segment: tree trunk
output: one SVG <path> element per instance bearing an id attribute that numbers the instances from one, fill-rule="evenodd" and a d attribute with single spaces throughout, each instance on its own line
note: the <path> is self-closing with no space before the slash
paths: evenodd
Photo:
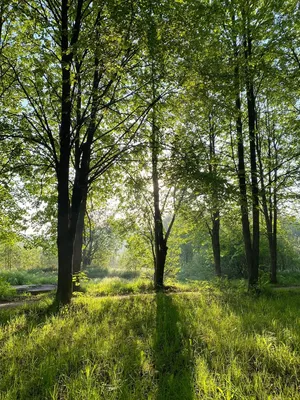
<path id="1" fill-rule="evenodd" d="M 273 228 L 272 245 L 270 250 L 271 258 L 270 282 L 271 283 L 276 284 L 277 282 L 277 208 L 276 210 L 277 204 L 274 203 L 274 209 Z"/>
<path id="2" fill-rule="evenodd" d="M 253 78 L 250 71 L 250 67 L 246 64 L 246 85 L 247 99 L 248 121 L 249 130 L 250 152 L 251 178 L 252 204 L 252 213 L 253 231 L 252 238 L 253 242 L 252 249 L 252 264 L 249 276 L 248 278 L 249 288 L 256 286 L 258 282 L 259 262 L 259 216 L 260 212 L 259 207 L 258 170 L 257 172 L 256 149 L 256 120 L 255 99 L 253 83 Z M 247 64 L 252 52 L 252 42 L 248 32 L 248 36 L 245 42 L 245 59 Z"/>
<path id="3" fill-rule="evenodd" d="M 69 39 L 68 35 L 69 25 L 68 14 L 69 8 L 67 0 L 62 0 L 61 19 L 61 42 L 62 60 L 61 64 L 62 68 L 62 92 L 61 115 L 60 138 L 60 153 L 59 164 L 57 173 L 58 185 L 58 220 L 57 227 L 58 235 L 57 239 L 58 251 L 58 284 L 56 298 L 59 303 L 66 304 L 70 302 L 72 294 L 72 267 L 73 239 L 69 233 L 70 216 L 69 193 L 69 174 L 70 152 L 71 105 L 71 79 L 70 72 L 72 59 L 69 50 Z"/>
<path id="4" fill-rule="evenodd" d="M 277 149 L 275 144 L 274 142 L 275 152 L 275 161 L 276 165 L 274 173 L 274 181 L 273 202 L 273 237 L 272 241 L 271 260 L 270 282 L 275 284 L 276 282 L 277 284 L 277 221 L 278 217 L 277 214 L 278 212 L 277 207 L 278 209 L 277 200 L 277 174 L 278 156 Z"/>
<path id="5" fill-rule="evenodd" d="M 81 271 L 82 259 L 83 237 L 84 227 L 84 223 L 86 207 L 86 197 L 85 195 L 81 203 L 78 218 L 76 229 L 76 233 L 75 237 L 73 255 L 73 274 L 76 278 L 76 281 L 73 287 L 73 290 L 76 291 L 80 288 L 80 281 L 79 276 L 78 276 Z"/>
<path id="6" fill-rule="evenodd" d="M 260 173 L 261 195 L 262 200 L 263 212 L 265 219 L 270 258 L 270 283 L 277 283 L 277 216 L 277 212 L 276 189 L 276 166 L 275 169 L 275 188 L 272 197 L 272 179 L 270 166 L 268 171 L 269 179 L 268 183 L 269 187 L 269 200 L 267 200 L 267 193 L 265 184 L 263 163 L 262 159 L 261 150 L 261 146 L 258 140 L 257 142 L 257 153 Z M 273 155 L 271 151 L 271 141 L 270 134 L 269 132 L 268 141 L 268 156 L 269 160 L 272 159 Z"/>
<path id="7" fill-rule="evenodd" d="M 247 197 L 246 176 L 245 170 L 244 149 L 243 133 L 241 113 L 240 82 L 240 76 L 238 64 L 235 67 L 235 77 L 236 99 L 235 103 L 237 116 L 236 119 L 237 143 L 238 157 L 238 178 L 239 182 L 240 204 L 241 210 L 242 228 L 246 259 L 248 272 L 248 276 L 250 276 L 252 268 L 252 248 L 250 228 L 248 212 L 248 201 Z M 236 49 L 235 57 L 237 58 L 237 51 Z M 236 64 L 238 62 L 236 59 Z"/>
<path id="8" fill-rule="evenodd" d="M 214 185 L 212 192 L 212 203 L 213 207 L 212 216 L 212 227 L 210 231 L 211 235 L 213 253 L 214 259 L 214 263 L 216 276 L 221 277 L 221 266 L 220 243 L 220 213 L 218 208 L 218 188 Z M 217 166 L 215 160 L 216 155 L 215 144 L 215 130 L 212 113 L 209 116 L 209 171 L 213 179 L 217 174 Z"/>
<path id="9" fill-rule="evenodd" d="M 152 127 L 151 143 L 152 159 L 152 174 L 154 210 L 154 235 L 155 261 L 154 284 L 155 289 L 159 289 L 163 288 L 164 282 L 164 274 L 165 264 L 167 253 L 167 249 L 166 240 L 164 236 L 162 219 L 160 207 L 160 202 L 159 183 L 157 166 L 158 162 L 158 148 L 159 144 L 158 135 L 158 129 L 156 125 L 155 110 L 153 110 Z"/>
<path id="10" fill-rule="evenodd" d="M 220 277 L 221 275 L 221 267 L 220 246 L 220 218 L 219 211 L 215 211 L 213 215 L 212 236 L 211 235 L 214 260 L 215 270 L 216 276 Z"/>
<path id="11" fill-rule="evenodd" d="M 58 282 L 56 298 L 57 302 L 62 304 L 66 304 L 70 302 L 73 288 L 72 275 L 73 238 L 70 236 L 69 225 L 69 190 L 68 186 L 69 182 L 69 160 L 66 154 L 65 158 L 63 158 L 64 153 L 61 151 L 61 156 L 58 179 L 58 218 L 57 229 L 58 237 L 57 235 L 58 257 Z"/>
<path id="12" fill-rule="evenodd" d="M 60 151 L 59 162 L 57 168 L 58 192 L 58 215 L 57 230 L 58 234 L 57 238 L 58 254 L 58 283 L 56 297 L 57 304 L 65 304 L 70 303 L 73 289 L 73 279 L 72 275 L 73 259 L 73 248 L 75 236 L 77 220 L 74 220 L 74 210 L 79 204 L 72 205 L 72 213 L 71 211 L 69 195 L 69 176 L 71 132 L 71 113 L 72 109 L 71 96 L 71 67 L 73 56 L 73 47 L 78 40 L 82 15 L 82 8 L 83 0 L 78 0 L 76 12 L 75 22 L 71 30 L 69 27 L 69 0 L 62 0 L 61 5 L 61 61 L 62 83 L 61 106 L 61 121 L 59 135 L 60 142 L 59 143 Z M 69 44 L 69 31 L 71 31 L 71 39 Z"/>

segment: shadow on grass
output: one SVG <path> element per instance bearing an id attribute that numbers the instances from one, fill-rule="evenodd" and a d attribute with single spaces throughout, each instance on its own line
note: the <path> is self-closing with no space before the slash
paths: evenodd
<path id="1" fill-rule="evenodd" d="M 191 347 L 183 323 L 180 318 L 179 310 L 172 299 L 172 297 L 162 293 L 157 293 L 156 298 L 157 311 L 156 318 L 156 328 L 154 346 L 154 360 L 158 384 L 156 400 L 163 400 L 170 399 L 175 400 L 189 400 L 194 398 L 193 371 L 193 365 L 191 351 Z"/>
<path id="2" fill-rule="evenodd" d="M 54 301 L 48 302 L 48 304 L 43 301 L 46 297 L 40 299 L 35 302 L 31 301 L 26 302 L 27 298 L 20 298 L 20 301 L 24 301 L 24 306 L 20 305 L 15 307 L 9 308 L 5 308 L 0 310 L 0 326 L 5 324 L 22 315 L 24 315 L 26 319 L 26 323 L 20 331 L 30 329 L 36 325 L 44 323 L 50 316 L 55 315 L 60 311 Z M 51 300 L 53 298 L 49 296 Z"/>

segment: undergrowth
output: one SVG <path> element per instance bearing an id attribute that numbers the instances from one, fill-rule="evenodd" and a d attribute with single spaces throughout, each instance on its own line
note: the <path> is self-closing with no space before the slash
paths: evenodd
<path id="1" fill-rule="evenodd" d="M 38 284 L 55 284 L 57 281 L 57 270 L 50 270 L 34 269 L 22 270 L 14 269 L 9 270 L 0 270 L 0 279 L 4 280 L 12 285 L 17 285 Z"/>

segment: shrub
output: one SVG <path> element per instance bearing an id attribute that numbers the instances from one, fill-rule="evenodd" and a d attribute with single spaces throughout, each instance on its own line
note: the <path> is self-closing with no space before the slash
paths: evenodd
<path id="1" fill-rule="evenodd" d="M 11 287 L 9 283 L 4 280 L 4 279 L 0 277 L 0 300 L 1 300 L 14 296 L 16 293 L 15 289 Z"/>

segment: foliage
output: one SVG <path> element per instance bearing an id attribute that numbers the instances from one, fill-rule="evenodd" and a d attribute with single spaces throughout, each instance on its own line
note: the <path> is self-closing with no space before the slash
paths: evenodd
<path id="1" fill-rule="evenodd" d="M 9 298 L 14 296 L 16 293 L 15 289 L 10 286 L 10 285 L 3 276 L 0 275 L 0 300 Z"/>
<path id="2" fill-rule="evenodd" d="M 55 284 L 57 281 L 57 271 L 49 269 L 44 270 L 39 268 L 35 269 L 23 270 L 16 269 L 6 270 L 0 270 L 0 278 L 12 285 L 18 285 L 39 284 Z"/>

